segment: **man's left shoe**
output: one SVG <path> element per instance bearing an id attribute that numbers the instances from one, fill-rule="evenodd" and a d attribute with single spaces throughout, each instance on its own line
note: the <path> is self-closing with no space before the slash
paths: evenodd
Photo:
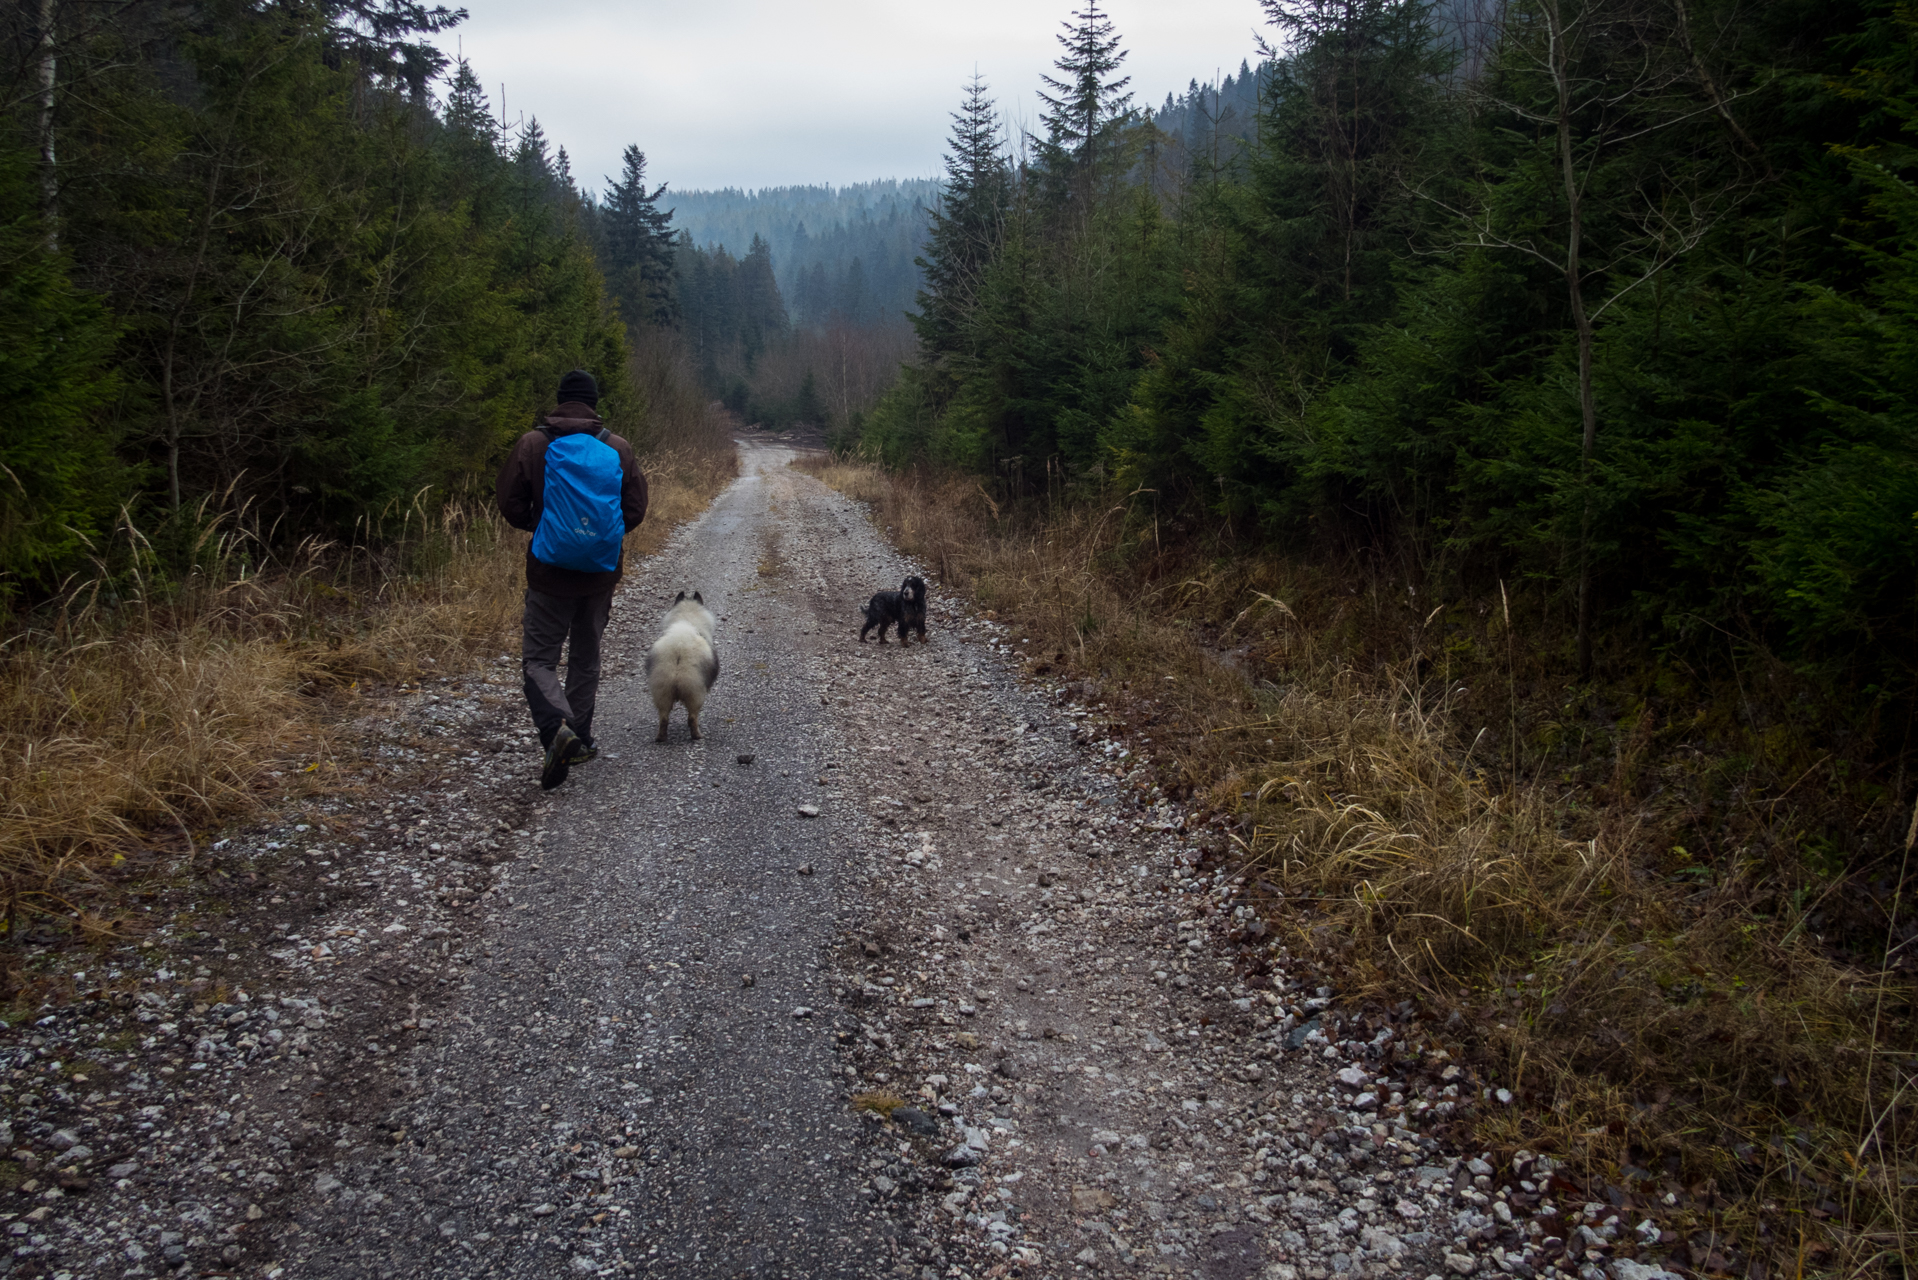
<path id="1" fill-rule="evenodd" d="M 567 760 L 568 765 L 579 765 L 592 761 L 599 754 L 596 745 L 582 738 L 577 740 Z"/>
<path id="2" fill-rule="evenodd" d="M 542 790 L 550 791 L 562 784 L 567 778 L 573 751 L 580 743 L 570 726 L 562 723 L 556 732 L 553 741 L 545 753 L 542 766 L 541 781 Z"/>

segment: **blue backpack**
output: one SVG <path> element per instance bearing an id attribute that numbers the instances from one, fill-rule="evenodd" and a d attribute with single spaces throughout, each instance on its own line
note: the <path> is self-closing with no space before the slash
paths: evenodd
<path id="1" fill-rule="evenodd" d="M 582 572 L 607 572 L 618 568 L 624 529 L 620 497 L 623 480 L 618 452 L 604 441 L 609 433 L 603 429 L 595 435 L 582 432 L 556 436 L 546 449 L 543 508 L 530 551 L 541 563 Z"/>

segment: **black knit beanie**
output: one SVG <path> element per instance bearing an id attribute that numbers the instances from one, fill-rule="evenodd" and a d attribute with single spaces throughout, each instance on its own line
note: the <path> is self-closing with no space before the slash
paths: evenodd
<path id="1" fill-rule="evenodd" d="M 576 369 L 561 377 L 558 390 L 558 402 L 562 404 L 572 402 L 582 403 L 590 407 L 596 407 L 598 398 L 597 384 L 592 375 L 583 369 Z"/>

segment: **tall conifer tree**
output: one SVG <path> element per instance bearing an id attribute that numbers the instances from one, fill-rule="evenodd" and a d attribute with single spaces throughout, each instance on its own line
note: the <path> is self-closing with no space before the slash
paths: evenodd
<path id="1" fill-rule="evenodd" d="M 496 142 L 499 129 L 490 112 L 490 106 L 478 77 L 467 60 L 462 58 L 457 63 L 443 116 L 445 125 L 458 136 L 481 141 L 492 147 Z"/>
<path id="2" fill-rule="evenodd" d="M 1099 8 L 1098 0 L 1089 0 L 1057 38 L 1066 51 L 1055 63 L 1061 76 L 1042 76 L 1050 92 L 1039 91 L 1044 108 L 1039 116 L 1046 132 L 1037 142 L 1041 161 L 1049 170 L 1089 173 L 1116 153 L 1118 138 L 1133 116 L 1128 76 L 1114 76 L 1127 56 L 1110 18 Z"/>
<path id="3" fill-rule="evenodd" d="M 392 84 L 403 86 L 416 98 L 424 96 L 426 84 L 442 72 L 448 59 L 433 44 L 408 37 L 444 32 L 467 19 L 467 10 L 420 3 L 416 0 L 327 0 L 321 7 L 329 23 L 328 43 L 331 51 L 359 65 L 362 71 Z"/>
<path id="4" fill-rule="evenodd" d="M 738 263 L 736 292 L 739 333 L 748 366 L 764 348 L 767 337 L 787 329 L 789 321 L 775 278 L 770 246 L 764 238 L 754 234 L 748 252 Z"/>
<path id="5" fill-rule="evenodd" d="M 961 328 L 975 305 L 982 275 L 998 250 L 1012 194 L 1012 178 L 996 107 L 981 76 L 974 74 L 960 110 L 952 115 L 953 129 L 945 161 L 946 179 L 939 203 L 932 211 L 924 256 L 915 260 L 924 273 L 925 286 L 918 296 L 920 314 L 912 318 L 923 348 L 933 358 L 961 349 Z"/>
<path id="6" fill-rule="evenodd" d="M 514 150 L 514 160 L 523 180 L 541 186 L 552 183 L 556 177 L 546 136 L 536 117 L 532 117 L 522 132 Z"/>
<path id="7" fill-rule="evenodd" d="M 672 210 L 660 211 L 657 203 L 666 190 L 664 182 L 648 193 L 645 173 L 646 157 L 635 144 L 624 149 L 622 175 L 617 181 L 608 177 L 609 189 L 599 217 L 605 252 L 604 267 L 623 317 L 631 324 L 669 325 L 676 316 L 676 299 L 672 284 L 674 254 L 671 228 Z"/>

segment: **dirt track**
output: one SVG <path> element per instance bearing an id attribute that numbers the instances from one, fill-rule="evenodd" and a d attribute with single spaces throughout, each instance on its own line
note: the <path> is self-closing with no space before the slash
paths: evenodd
<path id="1" fill-rule="evenodd" d="M 1239 933 L 1225 874 L 1199 878 L 1176 811 L 1147 804 L 1124 746 L 1101 733 L 1099 710 L 1020 679 L 1016 637 L 934 592 L 930 646 L 856 644 L 859 601 L 914 570 L 848 500 L 788 468 L 789 449 L 748 443 L 740 482 L 629 577 L 613 617 L 598 728 L 603 756 L 541 798 L 510 661 L 436 711 L 417 703 L 389 756 L 449 735 L 437 788 L 340 805 L 277 841 L 253 832 L 233 871 L 309 905 L 269 941 L 221 943 L 195 990 L 153 975 L 136 1013 L 153 1044 L 110 1057 L 113 1088 L 17 1127 L 52 1178 L 59 1132 L 98 1145 L 87 1199 L 65 1194 L 22 1232 L 13 1273 L 430 1276 L 601 1274 L 828 1277 L 1128 1273 L 1233 1278 L 1476 1270 L 1475 1252 L 1512 1239 L 1509 1272 L 1528 1271 L 1484 1180 L 1407 1127 L 1412 1085 L 1392 1077 L 1393 1026 L 1350 1022 L 1287 978 L 1282 954 Z M 694 744 L 680 715 L 659 746 L 640 668 L 658 616 L 680 588 L 701 590 L 718 616 L 723 673 Z M 82 1046 L 126 1009 L 77 1012 L 45 1032 Z M 21 1039 L 16 1065 L 48 1055 Z"/>

